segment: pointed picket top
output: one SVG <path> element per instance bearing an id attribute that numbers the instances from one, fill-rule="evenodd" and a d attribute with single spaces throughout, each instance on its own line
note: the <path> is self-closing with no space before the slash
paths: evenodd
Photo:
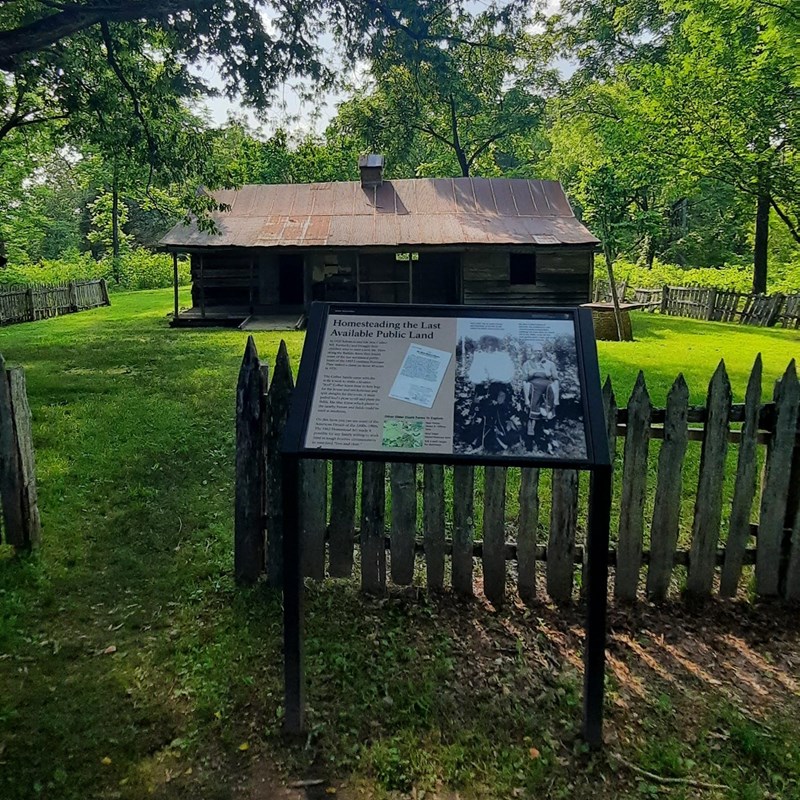
<path id="1" fill-rule="evenodd" d="M 637 376 L 628 404 L 629 409 L 633 406 L 644 406 L 651 407 L 651 401 L 644 374 L 641 369 Z"/>
<path id="2" fill-rule="evenodd" d="M 679 373 L 672 385 L 667 396 L 667 405 L 669 407 L 673 403 L 681 404 L 688 403 L 689 395 L 689 388 L 683 373 Z"/>
<path id="3" fill-rule="evenodd" d="M 789 363 L 781 379 L 781 393 L 791 392 L 794 388 L 796 392 L 798 382 L 796 364 L 795 359 L 792 359 Z"/>
<path id="4" fill-rule="evenodd" d="M 602 395 L 604 402 L 607 406 L 616 402 L 615 396 L 612 384 L 611 376 L 607 375 L 602 387 Z"/>
<path id="5" fill-rule="evenodd" d="M 713 415 L 723 414 L 727 426 L 732 402 L 732 389 L 724 359 L 721 359 L 709 383 L 707 395 L 707 424 Z"/>
<path id="6" fill-rule="evenodd" d="M 747 387 L 745 395 L 745 403 L 747 404 L 753 393 L 757 393 L 760 401 L 762 380 L 763 368 L 762 356 L 759 351 L 754 361 Z"/>
<path id="7" fill-rule="evenodd" d="M 606 380 L 602 388 L 602 402 L 605 419 L 605 429 L 611 463 L 614 463 L 616 455 L 616 436 L 617 414 L 618 410 L 610 376 L 607 376 Z"/>
<path id="8" fill-rule="evenodd" d="M 290 360 L 287 347 L 285 341 L 281 339 L 275 361 L 271 386 L 275 385 L 277 379 L 279 385 L 286 389 L 292 389 L 294 385 Z"/>
<path id="9" fill-rule="evenodd" d="M 259 359 L 256 344 L 251 334 L 248 338 L 243 356 L 242 362 L 239 375 L 240 385 L 242 381 L 246 381 L 250 373 L 259 369 Z"/>

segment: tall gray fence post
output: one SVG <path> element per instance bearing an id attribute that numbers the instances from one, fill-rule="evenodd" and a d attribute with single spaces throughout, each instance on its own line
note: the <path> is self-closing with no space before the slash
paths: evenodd
<path id="1" fill-rule="evenodd" d="M 248 339 L 239 375 L 236 397 L 236 463 L 234 541 L 234 572 L 237 583 L 244 584 L 254 583 L 264 569 L 264 527 L 263 523 L 265 482 L 263 450 L 263 416 L 265 412 L 263 377 L 254 340 L 251 335 Z"/>

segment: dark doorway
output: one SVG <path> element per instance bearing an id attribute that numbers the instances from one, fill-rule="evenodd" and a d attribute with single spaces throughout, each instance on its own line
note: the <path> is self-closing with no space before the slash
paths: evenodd
<path id="1" fill-rule="evenodd" d="M 279 269 L 278 296 L 279 304 L 290 306 L 301 306 L 305 305 L 304 286 L 304 256 L 300 254 L 284 254 L 279 256 Z"/>
<path id="2" fill-rule="evenodd" d="M 422 304 L 458 304 L 460 300 L 459 284 L 460 274 L 460 253 L 420 253 L 418 261 L 412 261 L 412 302 Z"/>

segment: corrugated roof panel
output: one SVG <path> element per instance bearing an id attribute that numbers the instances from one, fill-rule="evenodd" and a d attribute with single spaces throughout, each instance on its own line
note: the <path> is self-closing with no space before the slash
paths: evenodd
<path id="1" fill-rule="evenodd" d="M 291 213 L 291 209 L 296 193 L 296 185 L 292 184 L 276 185 L 277 190 L 274 194 L 270 214 L 279 215 L 287 215 Z"/>
<path id="2" fill-rule="evenodd" d="M 492 182 L 492 189 L 498 214 L 501 216 L 518 216 L 518 211 L 515 203 L 511 185 L 509 181 L 494 179 Z"/>
<path id="3" fill-rule="evenodd" d="M 393 214 L 377 214 L 374 219 L 374 236 L 373 243 L 377 245 L 396 246 L 399 240 L 399 227 L 398 218 Z"/>
<path id="4" fill-rule="evenodd" d="M 527 180 L 523 179 L 510 179 L 509 182 L 511 190 L 513 194 L 515 205 L 520 216 L 537 216 L 537 211 L 531 195 L 531 192 Z"/>
<path id="5" fill-rule="evenodd" d="M 293 191 L 290 207 L 283 209 L 276 209 L 276 213 L 284 213 L 294 217 L 298 217 L 308 215 L 312 213 L 312 184 L 297 184 L 292 186 Z"/>
<path id="6" fill-rule="evenodd" d="M 551 207 L 546 194 L 539 182 L 533 181 L 527 182 L 537 210 L 537 216 L 552 216 L 555 212 Z"/>
<path id="7" fill-rule="evenodd" d="M 331 217 L 328 245 L 333 246 L 361 246 L 370 244 L 374 242 L 374 215 L 356 215 L 351 217 L 341 216 Z"/>
<path id="8" fill-rule="evenodd" d="M 323 246 L 327 243 L 329 236 L 332 217 L 328 215 L 313 216 L 309 217 L 309 223 L 305 229 L 303 245 L 311 246 Z"/>
<path id="9" fill-rule="evenodd" d="M 311 192 L 311 214 L 317 216 L 330 216 L 334 211 L 334 200 L 332 188 L 333 183 L 325 183 L 313 184 Z"/>
<path id="10" fill-rule="evenodd" d="M 538 182 L 542 187 L 548 200 L 550 207 L 554 213 L 564 216 L 574 216 L 574 213 L 569 203 L 562 187 L 560 183 L 553 181 L 543 181 Z"/>
<path id="11" fill-rule="evenodd" d="M 464 243 L 481 244 L 487 244 L 492 243 L 492 238 L 488 231 L 487 218 L 480 215 L 474 214 L 461 214 L 458 218 L 462 231 L 462 240 Z"/>
<path id="12" fill-rule="evenodd" d="M 432 213 L 437 214 L 453 214 L 457 212 L 452 179 L 434 179 L 424 182 L 424 185 L 418 187 L 417 192 L 418 204 L 417 213 L 422 214 Z"/>
<path id="13" fill-rule="evenodd" d="M 375 189 L 375 212 L 382 215 L 390 214 L 393 216 L 395 213 L 396 201 L 396 192 L 391 182 L 385 182 Z"/>
<path id="14" fill-rule="evenodd" d="M 356 191 L 361 189 L 360 185 L 355 182 L 336 182 L 332 184 L 334 215 L 344 215 L 348 216 L 354 214 L 354 205 L 356 198 Z"/>
<path id="15" fill-rule="evenodd" d="M 476 202 L 477 209 L 481 214 L 494 216 L 498 213 L 492 188 L 492 183 L 491 179 L 475 178 L 472 181 Z"/>
<path id="16" fill-rule="evenodd" d="M 375 187 L 371 187 L 365 188 L 358 185 L 355 192 L 353 215 L 363 215 L 367 214 L 372 215 L 375 213 Z"/>
<path id="17" fill-rule="evenodd" d="M 455 198 L 458 212 L 469 214 L 473 213 L 477 210 L 477 206 L 473 189 L 472 181 L 468 178 L 459 178 L 453 180 Z"/>
<path id="18" fill-rule="evenodd" d="M 416 189 L 415 185 L 418 181 L 410 180 L 391 182 L 395 190 L 395 207 L 397 216 L 410 216 L 415 214 L 417 206 Z"/>

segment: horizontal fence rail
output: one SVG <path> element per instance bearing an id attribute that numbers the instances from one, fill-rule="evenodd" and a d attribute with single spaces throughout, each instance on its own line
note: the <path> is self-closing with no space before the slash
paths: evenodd
<path id="1" fill-rule="evenodd" d="M 86 281 L 75 281 L 59 285 L 34 285 L 4 288 L 0 288 L 0 325 L 12 324 L 40 320 L 110 305 L 108 290 L 105 279 Z"/>
<path id="2" fill-rule="evenodd" d="M 619 302 L 629 301 L 639 304 L 647 311 L 702 320 L 727 322 L 766 327 L 778 326 L 795 329 L 800 328 L 800 294 L 785 294 L 764 295 L 701 287 L 664 286 L 659 288 L 630 288 L 622 281 L 617 288 Z M 596 281 L 593 299 L 611 301 L 611 294 L 607 281 Z"/>
<path id="3" fill-rule="evenodd" d="M 771 402 L 762 403 L 762 368 L 760 356 L 753 366 L 744 403 L 732 403 L 730 383 L 722 361 L 710 382 L 705 406 L 689 406 L 689 388 L 679 374 L 662 409 L 653 407 L 641 372 L 627 404 L 619 408 L 609 379 L 602 390 L 615 473 L 609 564 L 614 568 L 614 593 L 619 600 L 632 601 L 645 596 L 657 603 L 680 588 L 695 598 L 732 597 L 745 588 L 743 569 L 754 566 L 754 590 L 760 596 L 800 600 L 800 454 L 798 424 L 800 392 L 794 361 L 777 384 Z M 360 566 L 362 589 L 381 592 L 389 580 L 400 586 L 422 581 L 432 590 L 449 585 L 459 594 L 470 596 L 479 585 L 490 602 L 501 604 L 512 580 L 526 603 L 543 591 L 556 603 L 572 600 L 584 569 L 586 478 L 575 470 L 363 463 L 352 461 L 304 461 L 301 470 L 301 545 L 303 572 L 309 578 L 348 577 Z M 287 351 L 282 342 L 270 381 L 250 338 L 242 365 L 237 392 L 237 455 L 235 568 L 238 581 L 252 582 L 265 572 L 271 586 L 281 584 L 282 518 L 278 447 L 293 386 Z M 688 466 L 687 453 L 694 446 L 694 463 Z"/>

